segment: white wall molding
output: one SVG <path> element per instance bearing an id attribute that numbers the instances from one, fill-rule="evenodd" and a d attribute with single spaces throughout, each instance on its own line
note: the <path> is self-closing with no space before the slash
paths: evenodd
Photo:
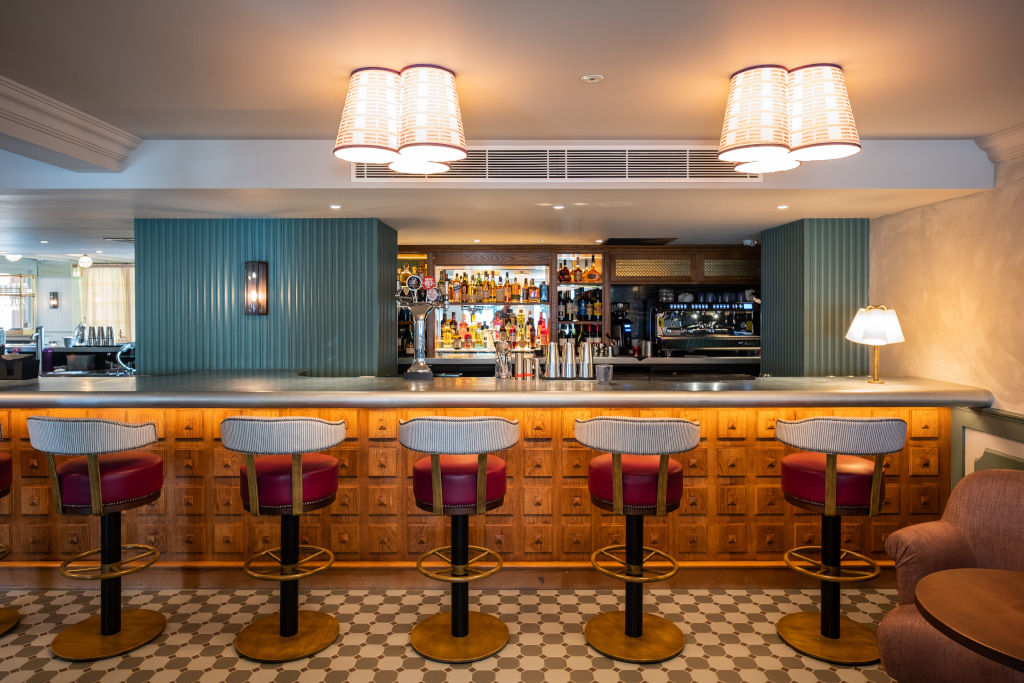
<path id="1" fill-rule="evenodd" d="M 989 135 L 980 137 L 975 139 L 976 144 L 985 152 L 993 163 L 1004 161 L 1024 155 L 1024 123 Z"/>
<path id="2" fill-rule="evenodd" d="M 74 171 L 108 171 L 121 172 L 130 153 L 142 143 L 141 139 L 127 132 L 0 75 L 0 148 L 33 159 Z"/>

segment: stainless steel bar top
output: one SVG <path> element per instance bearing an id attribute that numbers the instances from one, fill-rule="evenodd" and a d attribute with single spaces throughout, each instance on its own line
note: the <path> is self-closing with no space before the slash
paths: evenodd
<path id="1" fill-rule="evenodd" d="M 869 384 L 865 377 L 809 378 L 763 378 L 709 382 L 678 381 L 667 378 L 613 380 L 609 385 L 590 380 L 497 380 L 493 378 L 439 378 L 426 382 L 412 382 L 397 378 L 372 378 L 305 377 L 291 371 L 214 371 L 181 375 L 121 377 L 47 377 L 26 381 L 0 381 L 0 407 L 10 409 L 43 408 L 238 407 L 271 408 L 337 407 L 376 408 L 506 407 L 511 408 L 600 407 L 866 407 L 951 406 L 988 407 L 994 399 L 988 390 L 933 380 L 914 378 L 886 378 L 885 384 Z"/>

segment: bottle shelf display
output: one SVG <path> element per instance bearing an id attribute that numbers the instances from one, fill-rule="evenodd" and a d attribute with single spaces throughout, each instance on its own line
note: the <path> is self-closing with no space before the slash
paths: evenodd
<path id="1" fill-rule="evenodd" d="M 558 338 L 570 338 L 595 344 L 601 342 L 604 313 L 603 290 L 603 260 L 601 254 L 557 254 L 557 289 L 556 308 L 552 311 L 558 325 Z"/>
<path id="2" fill-rule="evenodd" d="M 447 296 L 448 311 L 435 310 L 434 351 L 436 355 L 455 353 L 476 353 L 493 355 L 495 340 L 509 341 L 515 351 L 528 351 L 543 347 L 548 340 L 550 310 L 549 269 L 544 266 L 444 266 L 435 267 L 436 287 Z"/>

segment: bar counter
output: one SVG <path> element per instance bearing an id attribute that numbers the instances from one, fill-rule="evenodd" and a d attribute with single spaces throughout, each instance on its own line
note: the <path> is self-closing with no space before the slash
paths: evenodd
<path id="1" fill-rule="evenodd" d="M 501 454 L 508 466 L 508 492 L 501 507 L 471 520 L 470 543 L 500 551 L 508 569 L 495 576 L 499 586 L 569 586 L 574 581 L 602 585 L 588 566 L 594 549 L 622 541 L 623 523 L 592 505 L 587 486 L 588 462 L 595 453 L 574 440 L 574 421 L 598 415 L 682 417 L 700 423 L 701 443 L 695 450 L 675 456 L 685 468 L 681 509 L 645 525 L 645 544 L 673 554 L 691 573 L 680 572 L 672 584 L 710 587 L 748 584 L 751 569 L 764 569 L 760 585 L 794 585 L 796 574 L 784 568 L 781 555 L 789 548 L 818 542 L 820 519 L 785 502 L 778 477 L 781 458 L 793 451 L 774 439 L 775 420 L 823 415 L 900 417 L 909 424 L 906 448 L 886 457 L 885 503 L 879 516 L 843 518 L 843 546 L 885 563 L 884 539 L 899 527 L 939 518 L 950 491 L 950 406 L 990 406 L 993 395 L 982 389 L 924 379 L 886 379 L 885 384 L 869 384 L 865 378 L 776 378 L 700 383 L 665 380 L 618 380 L 606 385 L 583 380 L 496 380 L 492 378 L 437 378 L 432 382 L 408 382 L 398 378 L 314 378 L 283 372 L 218 372 L 153 377 L 47 377 L 25 382 L 0 382 L 0 431 L 14 462 L 13 494 L 0 501 L 0 539 L 14 546 L 4 575 L 7 585 L 34 588 L 62 584 L 54 562 L 97 545 L 98 531 L 89 519 L 54 514 L 45 455 L 32 449 L 25 424 L 28 415 L 86 416 L 157 424 L 158 442 L 151 446 L 164 460 L 164 487 L 159 500 L 124 513 L 124 542 L 157 545 L 162 559 L 139 580 L 166 587 L 238 585 L 242 559 L 277 543 L 276 519 L 245 514 L 239 497 L 239 454 L 222 447 L 219 423 L 229 415 L 306 415 L 348 422 L 348 440 L 329 452 L 339 459 L 340 475 L 336 502 L 301 519 L 302 543 L 330 548 L 340 560 L 322 585 L 365 585 L 365 573 L 372 570 L 381 587 L 425 586 L 414 565 L 420 553 L 445 544 L 446 522 L 415 507 L 410 476 L 417 456 L 397 443 L 398 421 L 420 415 L 494 415 L 520 420 L 520 443 Z"/>

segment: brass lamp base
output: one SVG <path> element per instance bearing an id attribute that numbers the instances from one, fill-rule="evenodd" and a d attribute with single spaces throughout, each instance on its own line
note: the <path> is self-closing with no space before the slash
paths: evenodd
<path id="1" fill-rule="evenodd" d="M 419 622 L 412 630 L 410 639 L 413 649 L 425 658 L 446 663 L 462 663 L 480 660 L 494 655 L 506 645 L 509 639 L 508 627 L 499 619 L 491 615 L 475 611 L 468 611 L 468 635 L 461 637 L 452 637 L 451 632 L 452 612 L 443 612 Z"/>
<path id="2" fill-rule="evenodd" d="M 850 666 L 871 664 L 880 660 L 876 632 L 869 627 L 854 621 L 844 616 L 840 616 L 840 637 L 836 639 L 827 638 L 821 635 L 821 615 L 817 612 L 798 612 L 785 615 L 777 623 L 777 632 L 783 641 L 795 650 L 810 657 L 828 662 Z"/>
<path id="3" fill-rule="evenodd" d="M 643 613 L 642 618 L 642 637 L 627 637 L 625 630 L 626 611 L 603 612 L 592 618 L 585 624 L 584 635 L 589 645 L 602 654 L 616 660 L 635 663 L 652 663 L 667 660 L 679 654 L 685 645 L 685 637 L 679 628 L 665 618 L 653 614 Z"/>
<path id="4" fill-rule="evenodd" d="M 3 635 L 15 627 L 20 622 L 20 614 L 16 610 L 4 608 L 0 610 L 0 635 Z"/>
<path id="5" fill-rule="evenodd" d="M 127 653 L 151 641 L 162 632 L 166 624 L 166 616 L 153 610 L 135 609 L 121 611 L 121 631 L 111 635 L 101 635 L 101 615 L 94 615 L 61 631 L 54 639 L 51 645 L 51 649 L 54 655 L 62 659 L 72 661 L 93 661 Z"/>
<path id="6" fill-rule="evenodd" d="M 280 636 L 280 613 L 275 613 L 259 618 L 241 630 L 236 637 L 234 644 L 239 654 L 248 659 L 259 662 L 285 662 L 308 657 L 330 646 L 338 637 L 340 630 L 339 622 L 334 616 L 316 611 L 299 610 L 298 615 L 298 631 L 295 636 L 285 637 Z"/>

